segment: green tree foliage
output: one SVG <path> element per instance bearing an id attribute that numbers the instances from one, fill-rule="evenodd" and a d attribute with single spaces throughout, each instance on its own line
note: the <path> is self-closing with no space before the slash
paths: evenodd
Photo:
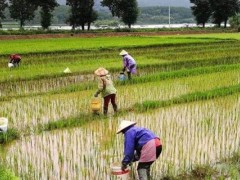
<path id="1" fill-rule="evenodd" d="M 4 13 L 3 13 L 5 9 L 8 5 L 6 2 L 6 0 L 0 0 L 0 28 L 2 28 L 1 20 L 5 18 L 5 17 Z"/>
<path id="2" fill-rule="evenodd" d="M 139 12 L 138 9 L 137 1 L 135 0 L 122 0 L 122 2 L 124 5 L 123 9 L 125 9 L 122 12 L 121 18 L 124 23 L 124 24 L 128 25 L 129 28 L 131 28 L 131 25 L 135 23 L 136 23 Z"/>
<path id="3" fill-rule="evenodd" d="M 131 25 L 135 23 L 137 21 L 138 13 L 139 15 L 138 5 L 136 0 L 103 0 L 101 3 L 102 6 L 104 6 L 108 7 L 112 14 L 112 16 L 116 16 L 120 18 L 130 29 L 131 27 Z"/>
<path id="4" fill-rule="evenodd" d="M 20 21 L 20 27 L 22 28 L 27 20 L 32 20 L 34 17 L 34 13 L 38 6 L 36 2 L 34 2 L 31 0 L 9 0 L 10 5 L 9 9 L 11 16 L 11 18 L 15 19 Z"/>
<path id="5" fill-rule="evenodd" d="M 194 15 L 198 25 L 201 24 L 202 24 L 203 27 L 205 27 L 205 24 L 209 19 L 211 15 L 211 9 L 210 5 L 209 0 L 190 0 L 190 2 L 194 4 L 191 8 L 192 10 L 192 14 Z"/>
<path id="6" fill-rule="evenodd" d="M 39 1 L 38 3 L 41 8 L 40 15 L 41 13 L 41 25 L 43 29 L 47 29 L 51 24 L 52 18 L 53 17 L 52 13 L 56 6 L 57 7 L 59 4 L 55 1 L 57 0 L 37 0 Z"/>
<path id="7" fill-rule="evenodd" d="M 121 0 L 103 0 L 101 3 L 102 6 L 104 7 L 108 7 L 112 14 L 112 16 L 115 16 L 120 17 L 121 11 L 120 6 L 121 8 Z"/>
<path id="8" fill-rule="evenodd" d="M 231 27 L 238 28 L 240 28 L 240 14 L 238 14 L 234 16 L 229 19 L 229 24 L 230 22 Z"/>
<path id="9" fill-rule="evenodd" d="M 212 11 L 212 15 L 213 23 L 217 24 L 220 28 L 221 23 L 224 22 L 224 27 L 226 27 L 228 19 L 233 16 L 237 14 L 240 10 L 240 4 L 239 0 L 209 0 L 211 7 Z"/>
<path id="10" fill-rule="evenodd" d="M 88 31 L 90 28 L 91 23 L 95 21 L 97 18 L 97 13 L 94 9 L 93 11 L 94 1 L 95 0 L 67 0 L 66 5 L 69 5 L 71 8 L 71 12 L 70 16 L 67 21 L 72 27 L 73 31 L 76 27 L 81 26 L 82 30 L 84 30 L 84 27 L 86 23 L 88 26 Z"/>

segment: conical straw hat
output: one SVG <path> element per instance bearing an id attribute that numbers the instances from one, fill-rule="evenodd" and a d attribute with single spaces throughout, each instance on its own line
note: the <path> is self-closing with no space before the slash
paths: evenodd
<path id="1" fill-rule="evenodd" d="M 68 67 L 62 72 L 67 73 L 71 73 L 71 71 Z"/>
<path id="2" fill-rule="evenodd" d="M 106 68 L 101 67 L 97 69 L 97 71 L 96 69 L 94 73 L 98 76 L 103 76 L 108 74 L 108 70 L 104 69 Z"/>
<path id="3" fill-rule="evenodd" d="M 127 51 L 123 50 L 122 50 L 119 55 L 123 56 L 121 55 L 127 55 L 129 53 Z"/>
<path id="4" fill-rule="evenodd" d="M 136 124 L 136 122 L 126 120 L 122 120 L 117 131 L 117 135 L 119 133 L 126 128 Z"/>

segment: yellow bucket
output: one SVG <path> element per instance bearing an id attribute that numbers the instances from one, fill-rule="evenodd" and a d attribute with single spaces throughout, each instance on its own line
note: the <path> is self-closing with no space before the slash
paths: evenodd
<path id="1" fill-rule="evenodd" d="M 101 108 L 101 102 L 100 98 L 93 98 L 91 101 L 91 107 L 92 111 L 97 112 L 99 112 Z"/>

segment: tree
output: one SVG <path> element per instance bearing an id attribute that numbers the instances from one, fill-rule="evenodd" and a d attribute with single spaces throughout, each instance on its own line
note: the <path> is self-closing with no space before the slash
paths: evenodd
<path id="1" fill-rule="evenodd" d="M 5 0 L 0 0 L 0 28 L 2 28 L 1 20 L 5 18 L 5 17 L 4 13 L 3 13 L 5 9 L 8 5 Z"/>
<path id="2" fill-rule="evenodd" d="M 11 18 L 15 19 L 20 21 L 20 27 L 22 28 L 27 20 L 32 20 L 34 17 L 34 13 L 36 10 L 38 6 L 37 3 L 32 2 L 32 0 L 9 0 L 10 5 L 9 9 Z"/>
<path id="3" fill-rule="evenodd" d="M 191 7 L 192 11 L 193 16 L 194 15 L 198 25 L 201 24 L 202 24 L 203 27 L 205 27 L 205 24 L 209 19 L 211 15 L 211 9 L 210 5 L 209 0 L 191 0 L 189 1 L 195 5 Z"/>
<path id="4" fill-rule="evenodd" d="M 57 0 L 37 0 L 39 1 L 38 4 L 41 8 L 40 15 L 41 13 L 41 25 L 43 29 L 47 29 L 51 24 L 52 18 L 53 17 L 52 12 L 55 8 L 56 7 L 59 5 L 56 1 Z"/>
<path id="5" fill-rule="evenodd" d="M 127 24 L 130 29 L 131 27 L 131 25 L 135 23 L 137 20 L 138 14 L 139 14 L 137 1 L 135 0 L 103 0 L 101 3 L 102 6 L 104 6 L 108 7 L 112 14 L 112 16 L 117 16 L 115 17 L 121 18 L 122 21 L 126 24 Z"/>
<path id="6" fill-rule="evenodd" d="M 131 28 L 131 25 L 135 23 L 137 20 L 138 15 L 139 13 L 137 5 L 137 1 L 135 0 L 123 0 L 122 2 L 124 5 L 124 11 L 122 11 L 122 13 L 121 18 L 124 23 L 124 24 L 128 25 L 129 28 Z"/>
<path id="7" fill-rule="evenodd" d="M 78 6 L 79 0 L 67 0 L 66 3 L 66 5 L 70 6 L 71 8 L 70 12 L 71 11 L 69 18 L 67 19 L 67 23 L 71 24 L 69 25 L 72 26 L 72 30 L 76 30 L 75 29 L 77 25 L 78 8 Z"/>
<path id="8" fill-rule="evenodd" d="M 240 10 L 240 4 L 239 0 L 209 0 L 210 4 L 211 5 L 213 22 L 219 26 L 220 28 L 221 23 L 224 22 L 224 26 L 226 29 L 227 22 L 229 18 L 230 17 L 236 15 Z"/>
<path id="9" fill-rule="evenodd" d="M 230 18 L 229 22 L 231 26 L 232 27 L 236 28 L 240 28 L 240 14 L 238 14 Z"/>
<path id="10" fill-rule="evenodd" d="M 86 23 L 88 26 L 88 31 L 90 28 L 91 23 L 95 21 L 97 19 L 97 15 L 96 11 L 93 10 L 94 2 L 94 0 L 67 0 L 66 5 L 69 5 L 71 8 L 71 13 L 69 18 L 68 21 L 72 27 L 73 31 L 77 26 L 81 26 L 82 30 L 84 30 Z"/>

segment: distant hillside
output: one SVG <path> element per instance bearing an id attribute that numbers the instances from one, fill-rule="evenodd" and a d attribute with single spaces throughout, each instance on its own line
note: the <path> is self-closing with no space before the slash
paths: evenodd
<path id="1" fill-rule="evenodd" d="M 191 3 L 190 5 L 190 0 L 138 0 L 139 7 L 156 6 L 167 6 L 171 5 L 169 6 L 180 7 L 190 7 Z M 99 7 L 102 0 L 95 0 L 95 3 L 97 7 Z M 66 1 L 67 0 L 57 0 L 59 3 L 65 5 Z"/>
<path id="2" fill-rule="evenodd" d="M 168 7 L 157 6 L 154 6 L 150 7 L 140 7 L 139 10 L 139 16 L 136 24 L 142 25 L 151 24 L 168 24 L 169 20 L 169 11 Z M 179 24 L 184 23 L 194 23 L 194 18 L 193 16 L 190 8 L 180 7 L 171 7 L 171 23 Z M 107 8 L 103 9 L 104 8 L 96 10 L 98 14 L 98 18 L 95 24 L 98 25 L 113 25 L 115 26 L 121 23 L 119 19 L 115 17 L 112 17 L 111 13 L 110 12 Z M 53 13 L 53 19 L 52 23 L 55 24 L 65 24 L 66 20 L 69 16 L 69 11 L 70 7 L 65 5 L 62 5 L 57 7 Z M 40 14 L 39 9 L 35 14 L 35 19 L 29 22 L 26 22 L 27 25 L 39 25 L 40 23 Z M 8 10 L 6 10 L 5 12 L 6 20 L 5 18 L 3 22 L 16 22 L 11 18 Z"/>

